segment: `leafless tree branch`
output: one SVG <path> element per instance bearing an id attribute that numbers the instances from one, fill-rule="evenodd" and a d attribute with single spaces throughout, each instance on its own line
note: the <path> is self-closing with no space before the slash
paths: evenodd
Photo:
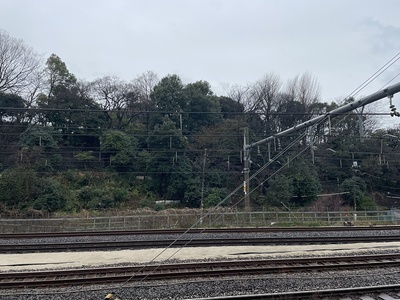
<path id="1" fill-rule="evenodd" d="M 23 41 L 10 36 L 7 32 L 0 30 L 0 91 L 5 92 L 11 92 L 16 93 L 20 92 L 31 84 L 32 80 L 32 76 L 37 76 L 34 74 L 40 70 L 40 56 L 29 46 L 25 45 Z"/>

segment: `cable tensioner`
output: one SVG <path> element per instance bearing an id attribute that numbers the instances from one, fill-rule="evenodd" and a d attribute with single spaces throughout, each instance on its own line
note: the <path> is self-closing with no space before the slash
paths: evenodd
<path id="1" fill-rule="evenodd" d="M 390 101 L 390 105 L 389 107 L 391 111 L 390 114 L 391 117 L 395 116 L 400 117 L 400 113 L 397 111 L 395 106 L 392 102 L 393 95 L 389 95 L 388 97 Z"/>

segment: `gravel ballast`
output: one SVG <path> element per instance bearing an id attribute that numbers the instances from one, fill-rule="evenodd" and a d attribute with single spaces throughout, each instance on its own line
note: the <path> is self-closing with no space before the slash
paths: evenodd
<path id="1" fill-rule="evenodd" d="M 349 288 L 360 286 L 371 286 L 393 284 L 398 284 L 400 268 L 379 268 L 375 269 L 354 270 L 331 272 L 309 272 L 285 274 L 271 274 L 253 277 L 216 278 L 211 280 L 198 279 L 149 282 L 128 282 L 124 284 L 114 284 L 106 286 L 100 286 L 42 289 L 26 290 L 0 290 L 0 299 L 15 300 L 40 300 L 103 299 L 107 293 L 114 292 L 123 300 L 130 299 L 152 300 L 163 299 L 185 299 L 214 297 L 224 295 L 232 295 L 274 293 L 292 291 L 319 290 Z M 277 237 L 336 236 L 385 235 L 395 235 L 400 234 L 399 230 L 370 230 L 372 231 L 302 232 L 246 233 L 224 234 L 201 234 L 204 238 L 221 237 L 261 237 L 272 236 Z M 90 237 L 48 238 L 38 240 L 28 239 L 29 243 L 46 243 L 102 241 L 150 239 L 158 238 L 153 235 L 145 235 L 141 236 L 112 236 Z M 364 254 L 379 254 L 398 253 L 397 248 L 385 249 L 385 243 L 382 243 L 381 251 L 379 246 L 372 250 L 361 251 Z M 302 253 L 301 257 L 312 257 L 325 255 L 314 251 Z M 26 243 L 26 240 L 2 239 L 0 243 Z M 174 239 L 181 235 L 173 235 L 167 236 L 161 235 L 159 239 Z M 199 238 L 198 234 L 184 235 L 184 239 Z M 338 255 L 348 255 L 348 253 L 338 252 Z M 247 259 L 257 258 L 257 255 L 247 257 Z M 353 251 L 358 252 L 356 244 Z M 279 256 L 275 255 L 269 258 L 276 258 Z M 202 261 L 197 259 L 193 261 Z"/>

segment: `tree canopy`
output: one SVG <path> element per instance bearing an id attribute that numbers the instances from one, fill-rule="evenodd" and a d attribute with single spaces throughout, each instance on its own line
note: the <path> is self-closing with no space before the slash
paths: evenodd
<path id="1" fill-rule="evenodd" d="M 325 195 L 340 195 L 343 206 L 370 209 L 378 207 L 375 199 L 389 199 L 386 195 L 396 195 L 400 178 L 400 130 L 396 128 L 374 128 L 368 121 L 372 116 L 353 113 L 281 138 L 275 138 L 276 134 L 337 108 L 340 104 L 321 102 L 318 81 L 308 72 L 289 79 L 285 85 L 276 73 L 268 73 L 260 79 L 245 86 L 228 86 L 226 95 L 215 95 L 209 82 L 202 80 L 186 83 L 176 74 L 170 74 L 160 79 L 154 72 L 146 72 L 128 81 L 112 76 L 104 76 L 88 82 L 77 78 L 59 56 L 52 54 L 42 67 L 34 50 L 3 32 L 0 33 L 0 207 L 54 211 L 61 210 L 102 209 L 128 205 L 135 208 L 148 205 L 158 199 L 179 201 L 179 207 L 199 208 L 215 206 L 230 195 L 224 205 L 243 206 L 243 192 L 230 193 L 243 184 L 243 150 L 244 128 L 248 128 L 251 143 L 270 137 L 275 139 L 250 150 L 250 193 L 252 209 L 262 209 L 291 207 L 306 208 Z M 34 72 L 42 74 L 40 84 L 32 97 L 23 91 L 24 87 L 37 84 Z"/>

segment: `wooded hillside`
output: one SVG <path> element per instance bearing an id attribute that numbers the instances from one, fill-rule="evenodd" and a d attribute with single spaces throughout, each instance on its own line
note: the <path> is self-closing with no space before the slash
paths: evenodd
<path id="1" fill-rule="evenodd" d="M 243 208 L 243 190 L 238 188 L 243 184 L 243 142 L 244 128 L 248 128 L 251 142 L 258 141 L 332 110 L 355 99 L 349 98 L 342 103 L 324 103 L 320 97 L 320 90 L 317 79 L 307 72 L 284 82 L 277 74 L 269 73 L 256 82 L 243 86 L 225 86 L 226 95 L 215 95 L 206 79 L 184 84 L 178 75 L 172 74 L 159 79 L 156 73 L 149 72 L 139 75 L 128 82 L 114 76 L 107 76 L 88 82 L 75 76 L 58 55 L 52 54 L 44 64 L 32 48 L 0 30 L 0 206 L 2 212 L 36 210 L 51 212 L 102 209 L 121 207 L 148 207 L 159 209 L 155 200 L 177 200 L 180 207 L 210 207 L 218 205 Z M 395 206 L 400 195 L 399 128 L 378 128 L 375 121 L 380 116 L 371 111 L 360 114 L 354 113 L 336 117 L 328 124 L 280 138 L 251 150 L 250 169 L 252 174 L 269 163 L 251 182 L 250 189 L 251 206 L 253 210 L 314 205 L 319 209 L 337 209 L 344 206 L 365 210 L 375 210 L 379 204 L 389 207 Z M 279 158 L 270 162 L 278 153 Z M 304 133 L 304 137 L 296 141 Z"/>

